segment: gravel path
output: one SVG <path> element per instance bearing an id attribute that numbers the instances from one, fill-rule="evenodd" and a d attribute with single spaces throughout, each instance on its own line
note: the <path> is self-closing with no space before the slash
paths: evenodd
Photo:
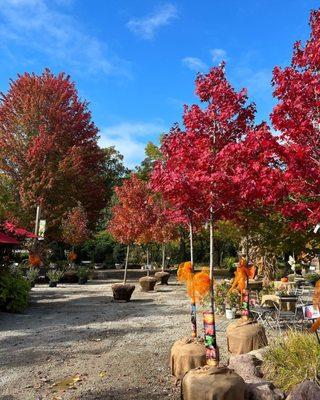
<path id="1" fill-rule="evenodd" d="M 112 298 L 111 283 L 101 282 L 93 282 L 84 286 L 74 285 L 60 285 L 56 288 L 50 288 L 46 285 L 39 285 L 32 289 L 31 304 L 27 311 L 22 315 L 0 313 L 0 400 L 62 400 L 71 399 L 94 400 L 123 399 L 130 400 L 179 399 L 179 388 L 174 386 L 168 365 L 170 348 L 177 339 L 190 334 L 189 318 L 188 313 L 189 309 L 184 287 L 179 285 L 171 278 L 170 286 L 157 286 L 155 292 L 142 293 L 137 284 L 131 303 L 113 303 Z M 222 356 L 226 359 L 225 321 L 218 324 L 218 342 Z"/>

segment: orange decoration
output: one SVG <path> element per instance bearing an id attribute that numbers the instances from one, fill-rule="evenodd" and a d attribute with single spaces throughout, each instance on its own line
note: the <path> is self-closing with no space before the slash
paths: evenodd
<path id="1" fill-rule="evenodd" d="M 255 268 L 254 266 L 250 267 L 247 267 L 247 263 L 245 259 L 241 258 L 237 267 L 237 269 L 235 272 L 235 278 L 233 283 L 229 291 L 230 292 L 234 290 L 238 290 L 241 294 L 246 289 L 247 283 L 247 278 L 249 279 L 253 279 L 255 275 Z"/>
<path id="2" fill-rule="evenodd" d="M 283 277 L 282 279 L 281 277 L 281 282 L 288 282 L 288 278 L 287 277 Z"/>
<path id="3" fill-rule="evenodd" d="M 318 280 L 315 287 L 315 290 L 313 298 L 313 305 L 316 307 L 320 308 L 320 280 Z M 313 332 L 317 332 L 315 331 L 320 328 L 320 318 L 318 318 L 313 324 L 311 328 L 312 333 Z"/>
<path id="4" fill-rule="evenodd" d="M 201 272 L 196 273 L 193 278 L 192 281 L 192 287 L 194 295 L 194 297 L 197 302 L 201 302 L 209 292 L 210 290 L 210 286 L 211 282 L 208 268 L 204 267 Z M 188 293 L 191 298 L 191 293 Z"/>
<path id="5" fill-rule="evenodd" d="M 40 257 L 36 254 L 31 254 L 33 253 L 29 254 L 29 263 L 34 267 L 39 267 L 41 265 L 41 261 Z"/>
<path id="6" fill-rule="evenodd" d="M 77 254 L 73 251 L 72 251 L 68 253 L 68 257 L 67 255 L 69 261 L 72 262 L 76 260 L 77 258 Z"/>
<path id="7" fill-rule="evenodd" d="M 179 264 L 179 268 L 177 274 L 177 278 L 180 283 L 185 282 L 187 282 L 193 278 L 192 265 L 190 261 Z"/>

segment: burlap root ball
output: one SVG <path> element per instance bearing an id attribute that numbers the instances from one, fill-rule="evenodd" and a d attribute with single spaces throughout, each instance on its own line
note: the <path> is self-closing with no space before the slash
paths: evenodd
<path id="1" fill-rule="evenodd" d="M 133 293 L 135 289 L 135 287 L 134 285 L 126 284 L 114 284 L 113 286 L 112 284 L 113 297 L 115 301 L 124 301 L 129 302 Z"/>
<path id="2" fill-rule="evenodd" d="M 146 292 L 149 291 L 153 291 L 155 286 L 157 282 L 157 279 L 153 277 L 147 276 L 140 278 L 139 281 L 141 288 L 141 290 Z"/>
<path id="3" fill-rule="evenodd" d="M 232 370 L 225 367 L 204 366 L 196 369 L 191 370 L 184 376 L 181 387 L 181 398 L 184 400 L 244 400 L 245 392 L 245 382 L 241 377 Z"/>
<path id="4" fill-rule="evenodd" d="M 206 365 L 206 355 L 205 346 L 203 340 L 189 338 L 185 337 L 185 338 L 180 339 L 174 343 L 171 349 L 170 362 L 171 372 L 177 379 L 181 380 L 186 373 L 190 370 L 198 367 Z"/>
<path id="5" fill-rule="evenodd" d="M 226 334 L 227 332 L 228 351 L 233 355 L 245 354 L 253 350 L 259 349 L 268 345 L 268 341 L 266 335 L 264 327 L 251 319 L 239 319 L 232 323 L 227 327 Z"/>
<path id="6" fill-rule="evenodd" d="M 155 277 L 160 284 L 163 285 L 168 285 L 168 281 L 170 277 L 170 273 L 168 272 L 163 271 L 155 273 Z"/>

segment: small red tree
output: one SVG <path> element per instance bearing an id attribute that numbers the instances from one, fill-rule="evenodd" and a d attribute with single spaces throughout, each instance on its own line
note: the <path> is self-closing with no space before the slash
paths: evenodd
<path id="1" fill-rule="evenodd" d="M 17 80 L 11 81 L 9 91 L 0 97 L 0 172 L 11 179 L 19 209 L 16 216 L 31 224 L 33 220 L 36 205 L 42 205 L 42 215 L 47 221 L 47 236 L 56 238 L 60 236 L 61 219 L 66 212 L 80 201 L 87 213 L 89 226 L 94 227 L 105 204 L 104 173 L 104 153 L 98 146 L 98 130 L 92 121 L 87 102 L 80 101 L 75 86 L 65 74 L 54 75 L 46 69 L 41 75 L 29 74 L 19 75 Z"/>
<path id="2" fill-rule="evenodd" d="M 77 206 L 67 213 L 66 217 L 62 221 L 62 239 L 68 244 L 72 246 L 72 252 L 69 256 L 70 261 L 74 261 L 76 259 L 76 255 L 74 252 L 74 247 L 82 244 L 87 239 L 89 235 L 87 214 L 83 207 L 80 201 Z"/>
<path id="3" fill-rule="evenodd" d="M 152 229 L 156 219 L 153 209 L 151 193 L 146 182 L 139 179 L 134 173 L 130 178 L 124 180 L 122 186 L 115 188 L 118 202 L 113 208 L 112 211 L 113 216 L 108 225 L 108 229 L 115 239 L 122 243 L 127 245 L 127 252 L 125 266 L 124 283 L 126 283 L 129 252 L 130 245 L 134 243 L 147 243 L 152 241 Z"/>
<path id="4" fill-rule="evenodd" d="M 293 228 L 306 228 L 320 222 L 320 83 L 320 10 L 311 11 L 310 22 L 311 30 L 310 37 L 304 46 L 299 42 L 295 42 L 291 66 L 283 69 L 275 67 L 273 75 L 274 96 L 279 100 L 271 115 L 273 125 L 281 134 L 281 138 L 285 143 L 288 164 L 285 177 L 289 185 L 290 195 L 283 209 L 284 214 L 291 219 Z"/>

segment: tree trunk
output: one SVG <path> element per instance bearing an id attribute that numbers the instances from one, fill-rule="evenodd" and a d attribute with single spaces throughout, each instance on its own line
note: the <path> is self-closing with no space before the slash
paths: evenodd
<path id="1" fill-rule="evenodd" d="M 165 267 L 165 243 L 162 243 L 162 271 L 164 271 Z"/>
<path id="2" fill-rule="evenodd" d="M 147 259 L 146 261 L 147 267 L 147 276 L 151 275 L 150 274 L 149 265 L 149 248 L 147 247 L 146 251 L 146 255 Z"/>
<path id="3" fill-rule="evenodd" d="M 214 263 L 214 239 L 213 216 L 212 208 L 210 211 L 210 222 L 209 226 L 210 232 L 210 260 L 209 264 L 210 270 L 210 312 L 204 312 L 204 328 L 205 336 L 206 356 L 208 365 L 218 365 L 219 361 L 219 353 L 216 340 L 215 316 L 214 295 L 214 288 L 213 284 L 214 276 L 214 269 L 213 271 Z"/>
<path id="4" fill-rule="evenodd" d="M 124 278 L 123 283 L 126 284 L 127 280 L 127 271 L 128 267 L 129 251 L 130 247 L 131 246 L 127 245 L 127 250 L 126 254 L 125 265 Z"/>
<path id="5" fill-rule="evenodd" d="M 192 294 L 191 303 L 191 320 L 192 334 L 192 338 L 196 338 L 197 336 L 197 329 L 196 310 L 196 304 L 194 296 Z M 189 224 L 190 244 L 190 258 L 192 270 L 193 273 L 194 271 L 194 267 L 193 248 L 193 228 L 191 220 Z"/>

